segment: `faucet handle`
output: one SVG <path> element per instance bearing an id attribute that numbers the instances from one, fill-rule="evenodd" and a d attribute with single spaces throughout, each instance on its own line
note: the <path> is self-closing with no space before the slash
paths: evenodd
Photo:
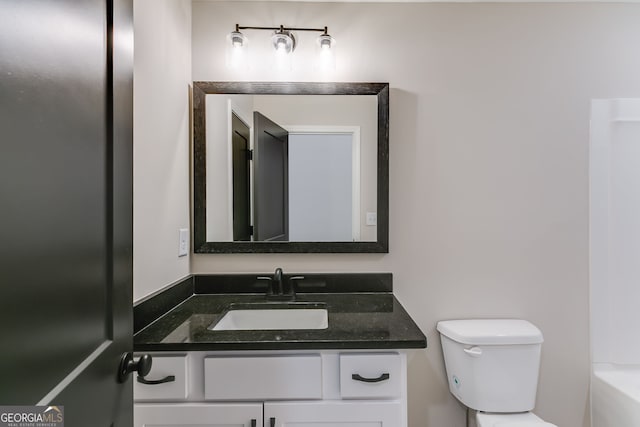
<path id="1" fill-rule="evenodd" d="M 303 276 L 297 275 L 299 276 L 293 276 L 289 278 L 289 295 L 294 298 L 295 298 L 296 294 L 296 292 L 294 284 L 295 281 L 302 280 L 304 279 L 304 276 Z"/>
<path id="2" fill-rule="evenodd" d="M 267 292 L 266 290 L 267 295 L 269 295 L 273 294 L 273 285 L 272 287 L 273 278 L 268 276 L 257 276 L 257 278 L 256 279 L 260 281 L 266 281 L 270 282 L 267 285 Z"/>

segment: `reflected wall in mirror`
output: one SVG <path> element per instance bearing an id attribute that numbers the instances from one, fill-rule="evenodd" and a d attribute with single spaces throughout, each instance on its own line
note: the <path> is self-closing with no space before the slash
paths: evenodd
<path id="1" fill-rule="evenodd" d="M 194 252 L 199 253 L 270 252 L 388 252 L 388 83 L 275 83 L 193 82 L 194 128 Z"/>

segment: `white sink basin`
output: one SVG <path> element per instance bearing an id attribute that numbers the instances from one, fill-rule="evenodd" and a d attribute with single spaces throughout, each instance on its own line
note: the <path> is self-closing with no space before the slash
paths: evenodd
<path id="1" fill-rule="evenodd" d="M 280 330 L 303 329 L 326 329 L 328 326 L 328 317 L 327 310 L 323 308 L 300 308 L 278 309 L 274 308 L 272 309 L 240 309 L 228 311 L 213 327 L 209 327 L 210 330 L 218 331 L 227 330 Z"/>

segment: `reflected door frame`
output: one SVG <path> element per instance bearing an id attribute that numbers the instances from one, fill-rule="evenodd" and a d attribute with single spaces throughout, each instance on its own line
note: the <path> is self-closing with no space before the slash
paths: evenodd
<path id="1" fill-rule="evenodd" d="M 244 109 L 231 98 L 227 100 L 227 147 L 232 147 L 233 129 L 233 117 L 234 115 L 249 128 L 249 150 L 253 151 L 254 145 L 254 130 L 252 113 Z M 227 223 L 227 229 L 231 233 L 229 240 L 233 242 L 233 231 L 234 227 L 233 218 L 233 193 L 233 150 L 229 149 L 227 152 L 227 167 L 228 175 L 227 204 L 228 208 Z M 254 224 L 253 211 L 254 190 L 253 187 L 253 168 L 251 164 L 249 167 L 249 198 L 250 202 L 249 211 L 249 216 L 250 224 Z"/>

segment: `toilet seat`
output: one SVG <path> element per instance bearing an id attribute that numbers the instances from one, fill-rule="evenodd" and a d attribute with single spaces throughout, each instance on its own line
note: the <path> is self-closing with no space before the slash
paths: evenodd
<path id="1" fill-rule="evenodd" d="M 531 412 L 521 413 L 486 413 L 478 412 L 476 416 L 477 427 L 558 427 L 553 424 L 546 422 Z"/>

